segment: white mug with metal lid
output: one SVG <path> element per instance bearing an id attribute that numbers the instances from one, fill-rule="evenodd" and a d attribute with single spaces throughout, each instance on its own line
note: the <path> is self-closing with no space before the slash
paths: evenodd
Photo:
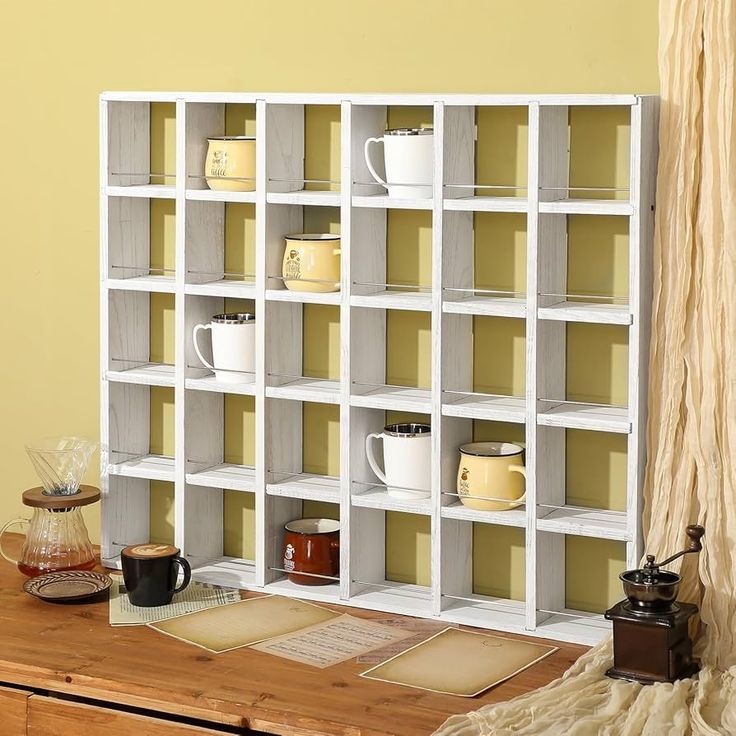
<path id="1" fill-rule="evenodd" d="M 421 499 L 430 497 L 431 485 L 431 425 L 411 423 L 388 424 L 382 433 L 372 433 L 366 436 L 365 449 L 368 462 L 372 470 L 383 484 L 387 486 L 387 491 L 390 496 L 402 499 Z M 372 439 L 382 439 L 385 470 L 380 467 L 374 455 Z"/>
<path id="2" fill-rule="evenodd" d="M 433 197 L 433 173 L 434 137 L 432 128 L 400 128 L 386 131 L 382 138 L 368 138 L 364 145 L 364 155 L 366 164 L 373 178 L 388 190 L 388 195 L 393 198 L 418 198 L 427 199 Z M 383 144 L 386 179 L 384 180 L 376 170 L 370 157 L 370 148 L 372 144 Z"/>
<path id="3" fill-rule="evenodd" d="M 251 313 L 226 313 L 213 316 L 210 324 L 196 324 L 193 329 L 193 343 L 196 354 L 203 365 L 213 371 L 218 382 L 227 383 L 251 383 L 255 381 L 255 334 L 256 328 L 255 315 Z M 213 364 L 205 358 L 198 343 L 199 332 L 205 330 L 211 331 Z"/>

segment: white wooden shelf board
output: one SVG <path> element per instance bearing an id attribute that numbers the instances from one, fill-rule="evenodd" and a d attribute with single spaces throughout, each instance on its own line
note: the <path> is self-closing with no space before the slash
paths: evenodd
<path id="1" fill-rule="evenodd" d="M 266 492 L 270 495 L 334 503 L 339 503 L 340 478 L 336 477 L 305 473 L 300 473 L 289 476 L 279 481 L 266 484 Z"/>
<path id="2" fill-rule="evenodd" d="M 407 499 L 397 498 L 389 494 L 387 488 L 382 485 L 369 485 L 362 483 L 352 482 L 353 492 L 351 498 L 353 506 L 386 510 L 390 510 L 423 515 L 430 515 L 432 510 L 432 503 L 431 498 L 417 499 Z"/>
<path id="3" fill-rule="evenodd" d="M 185 387 L 190 390 L 205 391 L 216 393 L 246 395 L 255 395 L 256 389 L 255 381 L 236 383 L 223 382 L 217 381 L 214 373 L 200 378 L 189 378 L 185 379 Z"/>
<path id="4" fill-rule="evenodd" d="M 339 305 L 341 300 L 340 292 L 305 292 L 293 291 L 285 288 L 283 289 L 267 289 L 265 293 L 266 300 L 273 301 L 280 301 L 300 303 L 306 303 L 330 305 Z"/>
<path id="5" fill-rule="evenodd" d="M 201 201 L 228 202 L 245 203 L 255 203 L 256 199 L 256 191 L 237 192 L 221 191 L 206 189 L 186 189 L 185 196 L 186 200 Z"/>
<path id="6" fill-rule="evenodd" d="M 174 482 L 175 478 L 175 471 L 174 458 L 148 454 L 123 461 L 109 464 L 107 470 L 110 475 L 116 475 L 133 478 Z"/>
<path id="7" fill-rule="evenodd" d="M 128 197 L 176 199 L 176 187 L 172 185 L 129 185 L 123 186 L 109 185 L 103 188 L 103 192 L 108 196 L 115 197 Z"/>
<path id="8" fill-rule="evenodd" d="M 525 399 L 521 397 L 488 395 L 486 398 L 475 393 L 470 393 L 463 395 L 444 391 L 443 395 L 442 414 L 446 416 L 518 423 L 524 423 L 526 418 Z"/>
<path id="9" fill-rule="evenodd" d="M 184 288 L 184 293 L 190 295 L 209 296 L 229 298 L 248 299 L 255 300 L 256 296 L 256 288 L 253 282 L 234 280 L 222 279 L 205 283 L 193 284 L 186 284 Z"/>
<path id="10" fill-rule="evenodd" d="M 443 610 L 440 616 L 441 620 L 457 624 L 486 628 L 492 628 L 515 633 L 529 633 L 525 627 L 525 602 L 496 598 L 471 593 L 461 598 L 455 598 L 451 596 L 443 596 Z"/>
<path id="11" fill-rule="evenodd" d="M 335 380 L 328 380 L 305 377 L 290 379 L 283 379 L 273 376 L 270 380 L 286 380 L 280 385 L 267 386 L 265 392 L 267 397 L 322 403 L 340 404 L 340 382 Z"/>
<path id="12" fill-rule="evenodd" d="M 444 210 L 457 211 L 489 212 L 512 213 L 523 213 L 529 210 L 527 198 L 517 197 L 470 196 L 459 198 L 446 198 L 443 202 Z"/>
<path id="13" fill-rule="evenodd" d="M 431 617 L 431 599 L 429 587 L 392 582 L 384 580 L 374 587 L 366 585 L 365 581 L 355 582 L 356 586 L 364 585 L 363 589 L 351 596 L 349 600 L 349 605 L 421 617 Z"/>
<path id="14" fill-rule="evenodd" d="M 124 370 L 106 370 L 105 377 L 108 381 L 122 383 L 127 383 L 151 386 L 175 386 L 175 369 L 173 365 L 154 364 L 152 363 Z"/>
<path id="15" fill-rule="evenodd" d="M 419 291 L 414 292 L 393 290 L 388 289 L 371 294 L 353 294 L 350 299 L 351 306 L 358 307 L 385 309 L 419 311 L 432 311 L 432 293 Z"/>
<path id="16" fill-rule="evenodd" d="M 533 635 L 550 639 L 576 643 L 592 646 L 611 634 L 611 624 L 600 615 L 566 609 L 559 613 L 551 615 L 541 623 L 537 624 Z"/>
<path id="17" fill-rule="evenodd" d="M 472 509 L 467 507 L 458 499 L 452 503 L 442 507 L 441 512 L 442 517 L 462 520 L 472 522 L 515 527 L 523 529 L 526 525 L 526 507 L 523 505 L 516 508 L 503 511 L 481 511 Z"/>
<path id="18" fill-rule="evenodd" d="M 588 302 L 565 301 L 554 305 L 538 308 L 538 315 L 540 320 L 549 320 L 603 324 L 631 325 L 633 321 L 633 316 L 628 305 L 592 303 Z"/>
<path id="19" fill-rule="evenodd" d="M 105 280 L 104 284 L 108 289 L 113 290 L 140 291 L 154 293 L 175 293 L 176 287 L 176 283 L 174 277 L 151 275 L 146 275 L 127 278 L 110 278 Z"/>
<path id="20" fill-rule="evenodd" d="M 308 206 L 315 206 L 338 207 L 341 205 L 341 195 L 339 191 L 306 190 L 300 190 L 288 192 L 267 192 L 266 199 L 269 204 L 282 204 Z"/>
<path id="21" fill-rule="evenodd" d="M 199 471 L 186 474 L 186 482 L 191 485 L 215 488 L 221 488 L 227 490 L 246 492 L 255 492 L 256 486 L 256 478 L 255 469 L 247 466 L 229 463 L 221 463 Z"/>
<path id="22" fill-rule="evenodd" d="M 192 568 L 192 579 L 214 585 L 233 588 L 247 589 L 256 587 L 256 574 L 254 562 L 230 557 L 223 557 L 211 559 L 193 557 L 188 555 L 186 556 Z"/>
<path id="23" fill-rule="evenodd" d="M 427 389 L 393 386 L 366 387 L 365 385 L 354 385 L 350 401 L 350 406 L 388 410 L 417 412 L 426 414 L 431 412 L 431 391 Z"/>
<path id="24" fill-rule="evenodd" d="M 557 200 L 539 202 L 539 213 L 548 213 L 594 215 L 616 215 L 629 216 L 633 214 L 633 206 L 629 201 L 621 200 L 587 199 L 568 198 Z"/>
<path id="25" fill-rule="evenodd" d="M 473 295 L 457 299 L 443 301 L 443 312 L 448 313 L 518 318 L 525 318 L 527 310 L 525 298 L 488 297 Z"/>
<path id="26" fill-rule="evenodd" d="M 630 433 L 632 428 L 627 407 L 605 406 L 593 404 L 579 404 L 568 402 L 561 402 L 556 405 L 541 401 L 537 421 L 539 425 L 569 428 L 574 429 L 584 429 L 622 433 Z"/>
<path id="27" fill-rule="evenodd" d="M 374 195 L 353 195 L 352 200 L 353 207 L 366 208 L 389 209 L 433 210 L 433 198 L 423 198 L 409 199 L 390 197 L 385 194 L 376 194 Z"/>
<path id="28" fill-rule="evenodd" d="M 292 582 L 286 576 L 273 582 L 266 584 L 264 589 L 266 593 L 272 594 L 281 595 L 309 600 L 330 603 L 336 603 L 340 602 L 340 587 L 338 582 L 330 583 L 323 585 L 303 585 Z"/>
<path id="29" fill-rule="evenodd" d="M 632 535 L 628 532 L 626 513 L 622 511 L 614 511 L 599 509 L 583 509 L 576 507 L 564 507 L 552 510 L 547 507 L 540 505 L 538 509 L 537 530 L 615 540 L 629 541 Z"/>

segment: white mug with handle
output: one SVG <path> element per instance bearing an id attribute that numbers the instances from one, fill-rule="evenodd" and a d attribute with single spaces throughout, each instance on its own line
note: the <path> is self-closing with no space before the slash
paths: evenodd
<path id="1" fill-rule="evenodd" d="M 376 181 L 387 189 L 390 198 L 416 198 L 427 199 L 433 197 L 433 171 L 434 137 L 432 128 L 401 128 L 386 131 L 382 138 L 368 138 L 364 145 L 364 158 L 369 171 Z M 371 159 L 370 148 L 376 144 L 383 144 L 386 176 L 386 181 L 378 174 Z"/>
<path id="2" fill-rule="evenodd" d="M 210 324 L 196 324 L 193 329 L 193 345 L 196 353 L 202 364 L 214 372 L 217 381 L 224 383 L 251 383 L 255 381 L 255 335 L 256 328 L 255 315 L 248 313 L 226 313 L 213 316 Z M 213 365 L 205 358 L 198 343 L 198 339 L 200 331 L 211 331 Z"/>
<path id="3" fill-rule="evenodd" d="M 382 433 L 372 433 L 366 436 L 365 445 L 366 457 L 371 468 L 382 483 L 387 486 L 387 491 L 390 496 L 401 499 L 421 499 L 430 497 L 431 485 L 431 425 L 411 423 L 388 424 Z M 385 470 L 380 467 L 373 452 L 373 440 L 381 439 L 383 448 Z"/>

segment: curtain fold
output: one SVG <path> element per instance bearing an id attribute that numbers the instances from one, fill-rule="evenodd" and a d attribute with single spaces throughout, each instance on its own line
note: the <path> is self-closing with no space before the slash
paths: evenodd
<path id="1" fill-rule="evenodd" d="M 698 603 L 701 609 L 695 649 L 703 664 L 697 678 L 646 687 L 609 679 L 603 674 L 613 660 L 610 638 L 586 654 L 561 678 L 546 687 L 513 700 L 449 719 L 436 733 L 445 736 L 560 734 L 618 736 L 711 736 L 736 733 L 736 469 L 731 440 L 736 440 L 736 145 L 734 81 L 736 77 L 736 0 L 659 0 L 661 104 L 654 254 L 654 279 L 649 391 L 648 462 L 645 484 L 644 526 L 648 549 L 665 555 L 682 548 L 684 525 L 697 522 L 706 526 L 703 553 L 683 558 L 680 599 Z"/>

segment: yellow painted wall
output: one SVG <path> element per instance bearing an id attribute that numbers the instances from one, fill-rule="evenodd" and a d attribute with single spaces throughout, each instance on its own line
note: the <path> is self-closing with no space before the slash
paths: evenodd
<path id="1" fill-rule="evenodd" d="M 0 294 L 1 327 L 6 347 L 0 366 L 0 442 L 4 451 L 4 482 L 0 490 L 0 510 L 5 518 L 21 513 L 20 491 L 36 482 L 22 442 L 35 435 L 69 433 L 98 437 L 98 93 L 104 89 L 280 90 L 289 91 L 656 92 L 656 3 L 633 0 L 524 0 L 514 3 L 430 0 L 421 4 L 330 0 L 249 4 L 228 0 L 219 3 L 215 46 L 207 13 L 193 0 L 57 3 L 46 0 L 31 5 L 0 0 L 0 83 L 6 104 L 0 122 L 5 175 L 0 182 L 0 239 L 6 276 Z M 625 235 L 617 222 L 592 234 L 589 224 L 570 222 L 570 284 L 600 292 L 625 290 Z M 625 176 L 619 156 L 628 131 L 620 119 L 595 120 L 595 111 L 573 111 L 573 183 L 607 185 Z M 523 288 L 524 219 L 505 215 L 476 217 L 476 241 L 487 250 L 476 258 L 476 286 Z M 516 109 L 480 117 L 479 174 L 489 183 L 525 184 L 525 115 Z M 569 480 L 568 493 L 581 500 L 611 496 L 610 483 L 620 475 L 622 446 L 605 446 L 581 437 L 567 448 L 578 468 Z M 420 214 L 390 216 L 389 272 L 409 282 L 428 283 L 427 223 Z M 577 327 L 570 334 L 570 350 L 589 354 L 592 344 L 611 366 L 598 383 L 570 367 L 570 394 L 626 400 L 618 374 L 626 351 L 616 329 L 596 339 Z M 317 150 L 325 139 L 329 157 L 308 158 L 307 176 L 334 179 L 337 149 L 334 110 L 313 111 L 307 119 L 307 146 Z M 415 334 L 414 379 L 425 382 L 422 354 L 426 349 L 426 327 L 422 322 L 390 318 L 389 373 L 412 378 L 402 365 L 400 340 Z M 252 209 L 230 206 L 228 215 L 228 271 L 253 270 L 247 244 L 253 233 Z M 171 268 L 173 215 L 168 202 L 152 204 L 153 265 Z M 170 360 L 170 331 L 173 304 L 158 295 L 151 300 L 152 358 Z M 161 174 L 171 173 L 172 111 L 161 108 L 153 116 L 154 168 Z M 157 441 L 164 452 L 171 408 L 164 394 L 154 392 L 152 403 L 152 449 Z M 511 391 L 519 391 L 518 368 L 485 366 L 476 352 L 476 366 L 495 386 L 505 374 Z M 332 344 L 330 316 L 316 312 L 305 316 L 305 330 Z M 244 494 L 228 495 L 225 510 L 247 528 L 252 517 Z M 252 133 L 252 110 L 228 110 L 228 133 Z M 165 536 L 169 489 L 156 483 L 152 502 Z M 304 362 L 317 375 L 335 368 L 315 347 Z M 228 405 L 228 435 L 237 438 L 240 408 Z M 93 538 L 100 534 L 97 508 L 86 513 Z M 422 557 L 400 547 L 390 550 L 397 562 Z M 308 218 L 305 227 L 333 230 L 340 225 Z M 317 458 L 307 446 L 308 462 L 332 468 L 330 458 Z M 242 548 L 242 537 L 228 529 L 227 545 Z M 582 461 L 596 454 L 611 461 L 602 465 Z M 505 583 L 510 595 L 519 589 L 516 578 Z M 391 123 L 402 124 L 403 111 L 394 111 Z M 608 566 L 613 552 L 598 555 Z M 94 482 L 98 473 L 92 467 L 86 480 Z M 613 281 L 596 274 L 612 271 Z"/>

